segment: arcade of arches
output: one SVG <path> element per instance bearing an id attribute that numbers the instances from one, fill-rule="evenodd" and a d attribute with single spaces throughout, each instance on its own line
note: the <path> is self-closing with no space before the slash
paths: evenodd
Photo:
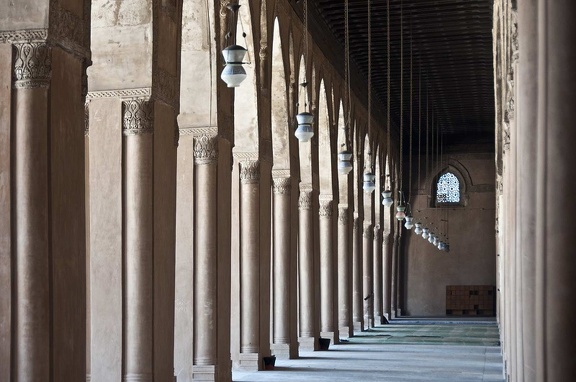
<path id="1" fill-rule="evenodd" d="M 230 381 L 232 368 L 258 370 L 263 356 L 297 358 L 300 350 L 317 350 L 320 336 L 336 341 L 399 316 L 446 316 L 447 286 L 495 285 L 495 305 L 508 381 L 573 381 L 576 377 L 574 254 L 576 130 L 570 126 L 576 118 L 576 47 L 576 2 L 565 0 L 488 1 L 493 17 L 492 31 L 495 116 L 492 125 L 495 145 L 454 144 L 435 157 L 398 144 L 403 134 L 396 119 L 387 124 L 385 109 L 377 96 L 369 116 L 362 71 L 354 72 L 352 91 L 347 92 L 342 59 L 336 63 L 322 33 L 313 33 L 305 44 L 300 0 L 243 0 L 238 20 L 231 19 L 227 0 L 22 0 L 0 2 L 0 381 L 116 381 L 135 382 Z M 380 192 L 390 187 L 396 196 L 402 185 L 416 215 L 450 239 L 450 253 L 438 251 L 394 219 L 394 208 L 383 207 Z M 229 44 L 230 32 L 248 49 L 247 80 L 232 90 L 219 78 L 223 63 L 220 51 Z M 298 142 L 293 133 L 304 78 L 316 133 L 310 142 Z M 353 151 L 353 172 L 339 176 L 336 155 L 344 144 Z M 376 175 L 376 193 L 362 192 L 363 169 L 372 169 Z M 446 172 L 456 195 L 437 195 L 436 182 Z"/>

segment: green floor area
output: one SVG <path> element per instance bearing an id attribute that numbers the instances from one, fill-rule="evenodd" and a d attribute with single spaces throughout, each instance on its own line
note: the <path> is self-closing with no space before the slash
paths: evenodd
<path id="1" fill-rule="evenodd" d="M 357 333 L 349 339 L 349 343 L 362 344 L 431 344 L 479 346 L 499 346 L 499 335 L 496 323 L 490 324 L 475 324 L 471 323 L 461 324 L 398 324 L 394 323 L 392 324 L 378 326 L 367 331 Z"/>

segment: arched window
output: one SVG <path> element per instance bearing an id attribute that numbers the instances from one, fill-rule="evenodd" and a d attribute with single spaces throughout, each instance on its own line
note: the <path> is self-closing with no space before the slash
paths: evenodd
<path id="1" fill-rule="evenodd" d="M 443 204 L 460 203 L 461 201 L 460 181 L 454 174 L 450 172 L 446 172 L 439 177 L 436 186 L 436 204 Z"/>

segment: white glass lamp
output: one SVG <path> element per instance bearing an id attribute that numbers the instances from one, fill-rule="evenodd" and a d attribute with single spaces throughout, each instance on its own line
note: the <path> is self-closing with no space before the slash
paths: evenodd
<path id="1" fill-rule="evenodd" d="M 389 207 L 393 205 L 392 192 L 393 191 L 387 190 L 386 190 L 382 192 L 382 196 L 383 198 L 382 203 L 385 207 Z"/>
<path id="2" fill-rule="evenodd" d="M 398 205 L 397 208 L 396 219 L 399 221 L 403 221 L 406 216 L 405 211 L 406 207 L 402 205 Z"/>
<path id="3" fill-rule="evenodd" d="M 406 216 L 405 219 L 405 223 L 404 225 L 406 229 L 410 230 L 412 229 L 414 225 L 413 224 L 413 217 L 411 216 Z"/>
<path id="4" fill-rule="evenodd" d="M 414 224 L 414 230 L 415 234 L 420 235 L 421 235 L 423 230 L 422 228 L 422 224 L 418 222 Z"/>
<path id="5" fill-rule="evenodd" d="M 368 172 L 364 174 L 363 189 L 366 193 L 370 193 L 374 191 L 376 186 L 375 185 L 375 176 L 372 172 Z"/>
<path id="6" fill-rule="evenodd" d="M 246 79 L 247 75 L 245 70 L 243 67 L 243 59 L 247 51 L 244 47 L 237 45 L 233 45 L 225 48 L 222 52 L 224 59 L 226 65 L 221 74 L 221 79 L 226 83 L 228 87 L 237 87 Z"/>
<path id="7" fill-rule="evenodd" d="M 338 162 L 338 173 L 341 175 L 346 175 L 350 173 L 350 172 L 353 168 L 351 161 L 353 153 L 347 150 L 346 150 L 339 152 L 338 157 L 339 161 Z"/>
<path id="8" fill-rule="evenodd" d="M 423 227 L 422 230 L 422 238 L 424 239 L 428 239 L 429 237 L 429 232 L 430 234 L 429 228 L 425 227 Z"/>
<path id="9" fill-rule="evenodd" d="M 313 128 L 312 130 L 312 125 L 314 117 L 312 113 L 306 112 L 302 112 L 297 114 L 296 118 L 298 123 L 298 127 L 295 132 L 295 135 L 300 142 L 308 142 L 314 135 Z"/>

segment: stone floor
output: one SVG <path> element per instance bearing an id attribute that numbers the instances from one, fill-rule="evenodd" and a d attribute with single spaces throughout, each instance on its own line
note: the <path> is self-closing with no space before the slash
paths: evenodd
<path id="1" fill-rule="evenodd" d="M 503 367 L 498 335 L 498 329 L 494 320 L 478 319 L 471 320 L 461 319 L 452 320 L 438 319 L 411 319 L 394 320 L 391 325 L 383 325 L 366 332 L 358 333 L 347 342 L 337 345 L 332 345 L 328 351 L 302 352 L 300 358 L 295 360 L 277 360 L 275 370 L 271 371 L 249 372 L 234 371 L 232 380 L 240 382 L 272 381 L 276 382 L 303 381 L 400 381 L 456 382 L 481 381 L 500 382 L 504 381 L 502 374 Z"/>

